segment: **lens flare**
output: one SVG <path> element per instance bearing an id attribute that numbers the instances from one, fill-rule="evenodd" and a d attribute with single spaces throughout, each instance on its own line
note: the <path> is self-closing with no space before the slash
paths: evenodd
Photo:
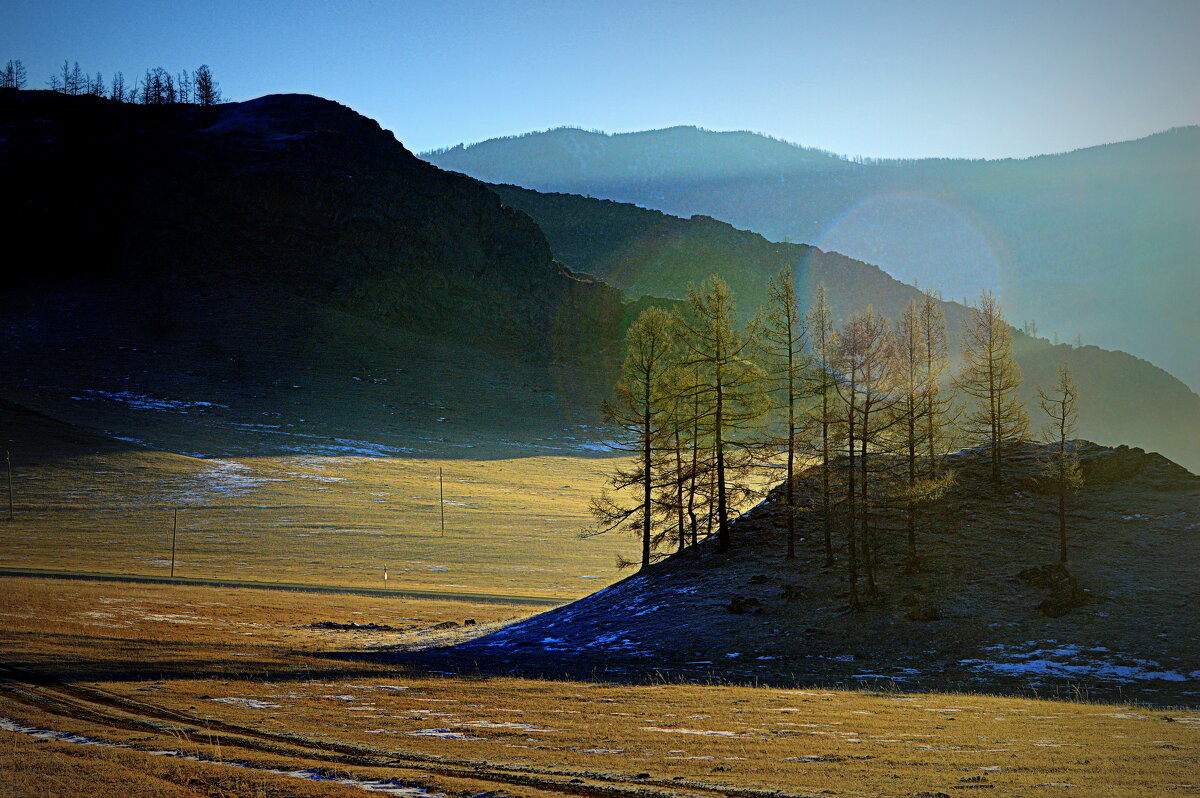
<path id="1" fill-rule="evenodd" d="M 1016 286 L 1009 284 L 1009 252 L 1003 241 L 984 219 L 970 209 L 949 198 L 914 192 L 888 192 L 872 195 L 856 203 L 829 224 L 813 243 L 823 250 L 839 252 L 859 260 L 878 265 L 898 280 L 941 292 L 944 298 L 952 300 L 975 299 L 984 288 L 1006 298 Z"/>

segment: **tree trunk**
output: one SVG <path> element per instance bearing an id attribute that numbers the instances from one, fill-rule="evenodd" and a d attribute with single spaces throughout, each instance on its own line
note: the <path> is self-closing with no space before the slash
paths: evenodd
<path id="1" fill-rule="evenodd" d="M 907 508 L 906 526 L 908 547 L 909 571 L 915 571 L 918 557 L 916 546 L 916 510 L 912 494 L 916 482 L 917 460 L 916 421 L 915 417 L 916 405 L 910 400 L 908 416 L 908 481 L 909 495 L 907 499 Z"/>
<path id="2" fill-rule="evenodd" d="M 830 460 L 829 431 L 830 427 L 828 390 L 826 385 L 822 401 L 822 514 L 825 556 L 825 567 L 832 567 L 834 563 L 834 556 L 832 542 L 832 525 L 830 501 L 831 492 L 830 479 Z"/>
<path id="3" fill-rule="evenodd" d="M 868 419 L 867 413 L 864 409 L 862 428 L 862 442 L 860 456 L 860 465 L 862 470 L 860 520 L 861 526 L 861 543 L 863 551 L 863 564 L 867 582 L 867 593 L 870 598 L 875 598 L 878 594 L 875 578 L 873 549 L 869 519 L 869 499 L 868 490 L 869 480 L 867 446 Z"/>
<path id="4" fill-rule="evenodd" d="M 650 565 L 652 492 L 652 476 L 651 472 L 652 462 L 650 397 L 651 389 L 650 381 L 648 377 L 644 382 L 644 404 L 643 408 L 644 416 L 643 437 L 644 441 L 643 460 L 643 480 L 644 494 L 642 548 L 642 555 L 641 568 L 646 569 Z"/>
<path id="5" fill-rule="evenodd" d="M 1067 550 L 1066 507 L 1067 481 L 1065 451 L 1067 428 L 1067 409 L 1065 399 L 1061 407 L 1060 425 L 1059 478 L 1058 502 L 1059 542 L 1060 546 L 1059 559 L 1061 565 L 1065 567 L 1068 561 Z"/>
<path id="6" fill-rule="evenodd" d="M 686 546 L 686 533 L 684 517 L 683 486 L 682 457 L 682 443 L 678 425 L 676 423 L 674 433 L 674 445 L 676 465 L 676 495 L 675 499 L 677 512 L 678 544 L 678 549 L 681 553 Z"/>
<path id="7" fill-rule="evenodd" d="M 794 498 L 794 456 L 795 452 L 794 441 L 795 432 L 794 413 L 789 406 L 789 433 L 787 460 L 786 487 L 787 522 L 788 545 L 787 550 L 787 560 L 795 559 L 795 521 Z"/>
<path id="8" fill-rule="evenodd" d="M 1059 523 L 1060 564 L 1065 567 L 1068 561 L 1067 546 L 1066 507 L 1066 490 L 1065 479 L 1060 484 L 1058 507 Z"/>
<path id="9" fill-rule="evenodd" d="M 697 394 L 694 400 L 692 442 L 692 458 L 691 469 L 689 474 L 688 509 L 691 534 L 691 544 L 694 548 L 698 543 L 698 531 L 697 518 L 695 510 L 695 501 L 697 490 L 697 486 L 700 444 L 699 439 L 699 395 Z"/>
<path id="10" fill-rule="evenodd" d="M 719 377 L 716 384 L 716 402 L 714 448 L 714 454 L 716 462 L 716 480 L 718 523 L 718 550 L 725 553 L 730 547 L 730 539 L 728 525 L 728 510 L 726 502 L 725 463 L 724 457 L 722 432 L 723 420 L 723 387 Z"/>
<path id="11" fill-rule="evenodd" d="M 858 610 L 861 606 L 858 591 L 858 578 L 856 514 L 855 513 L 856 492 L 855 469 L 856 471 L 854 436 L 855 431 L 853 398 L 854 394 L 852 385 L 848 416 L 848 439 L 847 444 L 848 460 L 847 483 L 847 537 L 848 569 L 851 609 Z"/>
<path id="12" fill-rule="evenodd" d="M 997 377 L 996 372 L 997 368 L 994 350 L 994 343 L 990 343 L 993 349 L 989 354 L 988 376 L 989 380 L 989 408 L 991 432 L 991 474 L 994 485 L 999 486 L 1001 482 L 1001 460 L 1000 449 L 1001 437 L 999 419 L 999 404 L 998 389 L 996 383 Z"/>

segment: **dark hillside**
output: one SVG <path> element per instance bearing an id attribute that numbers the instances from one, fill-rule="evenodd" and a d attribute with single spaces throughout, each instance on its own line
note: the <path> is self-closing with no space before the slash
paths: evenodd
<path id="1" fill-rule="evenodd" d="M 620 295 L 593 280 L 576 276 L 553 261 L 544 238 L 528 216 L 505 208 L 487 188 L 464 176 L 443 172 L 414 157 L 378 124 L 335 103 L 306 95 L 275 95 L 211 108 L 138 106 L 47 92 L 1 91 L 0 96 L 0 174 L 6 189 L 0 201 L 0 231 L 11 250 L 36 252 L 38 259 L 15 271 L 16 285 L 41 285 L 57 280 L 144 284 L 245 285 L 288 291 L 396 326 L 452 334 L 475 343 L 547 351 L 555 339 L 610 341 L 618 334 Z"/>
<path id="2" fill-rule="evenodd" d="M 62 422 L 0 398 L 0 448 L 10 451 L 18 451 L 20 457 L 36 457 L 39 462 L 52 462 L 60 458 L 78 457 L 83 453 L 95 454 L 122 451 L 134 448 L 131 444 L 89 431 L 83 428 Z"/>
<path id="3" fill-rule="evenodd" d="M 313 434 L 410 446 L 418 433 L 425 444 L 474 445 L 481 430 L 504 441 L 562 434 L 575 423 L 594 421 L 595 397 L 611 383 L 607 355 L 617 349 L 630 311 L 620 291 L 556 263 L 542 233 L 526 214 L 506 207 L 486 186 L 419 161 L 378 124 L 328 100 L 302 95 L 280 95 L 209 108 L 140 106 L 56 93 L 0 90 L 0 232 L 9 253 L 7 280 L 0 290 L 0 394 L 59 418 L 186 452 L 274 451 L 281 436 L 250 434 L 272 423 L 302 424 Z"/>

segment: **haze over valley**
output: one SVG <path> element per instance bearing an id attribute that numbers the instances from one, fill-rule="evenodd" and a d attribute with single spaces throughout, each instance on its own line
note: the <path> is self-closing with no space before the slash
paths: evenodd
<path id="1" fill-rule="evenodd" d="M 627 202 L 681 216 L 707 215 L 774 240 L 808 244 L 877 265 L 904 283 L 937 290 L 950 300 L 974 299 L 982 289 L 997 291 L 1018 326 L 1032 322 L 1044 337 L 1127 351 L 1173 372 L 1194 390 L 1200 387 L 1200 367 L 1190 345 L 1200 334 L 1191 299 L 1200 294 L 1200 234 L 1190 222 L 1200 210 L 1200 127 L 1180 127 L 1138 140 L 1020 159 L 853 160 L 746 132 L 715 132 L 684 126 L 638 133 L 611 135 L 566 128 L 426 152 L 431 163 L 490 182 Z"/>

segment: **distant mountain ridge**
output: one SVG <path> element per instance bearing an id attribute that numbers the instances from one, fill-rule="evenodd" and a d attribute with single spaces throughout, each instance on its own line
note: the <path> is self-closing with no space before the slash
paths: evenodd
<path id="1" fill-rule="evenodd" d="M 877 265 L 903 281 L 938 288 L 949 298 L 974 297 L 982 287 L 998 291 L 1015 322 L 1035 321 L 1046 334 L 1129 351 L 1164 366 L 1193 387 L 1200 387 L 1200 359 L 1193 357 L 1200 321 L 1192 309 L 1200 284 L 1200 127 L 1183 127 L 1140 139 L 1053 155 L 989 161 L 944 159 L 855 161 L 748 133 L 715 133 L 691 127 L 612 135 L 565 130 L 490 141 L 425 154 L 432 163 L 492 182 L 628 202 L 680 216 L 707 215 L 776 240 L 808 243 Z"/>
<path id="2" fill-rule="evenodd" d="M 611 134 L 568 127 L 495 139 L 468 145 L 464 144 L 420 154 L 429 161 L 459 165 L 460 160 L 471 167 L 472 176 L 490 182 L 513 182 L 507 179 L 518 168 L 527 181 L 577 186 L 584 180 L 609 180 L 616 171 L 624 171 L 630 180 L 681 177 L 696 180 L 722 177 L 734 168 L 746 173 L 768 174 L 776 170 L 836 170 L 853 168 L 857 165 L 835 154 L 812 148 L 807 148 L 748 131 L 716 132 L 687 124 L 651 131 Z"/>

